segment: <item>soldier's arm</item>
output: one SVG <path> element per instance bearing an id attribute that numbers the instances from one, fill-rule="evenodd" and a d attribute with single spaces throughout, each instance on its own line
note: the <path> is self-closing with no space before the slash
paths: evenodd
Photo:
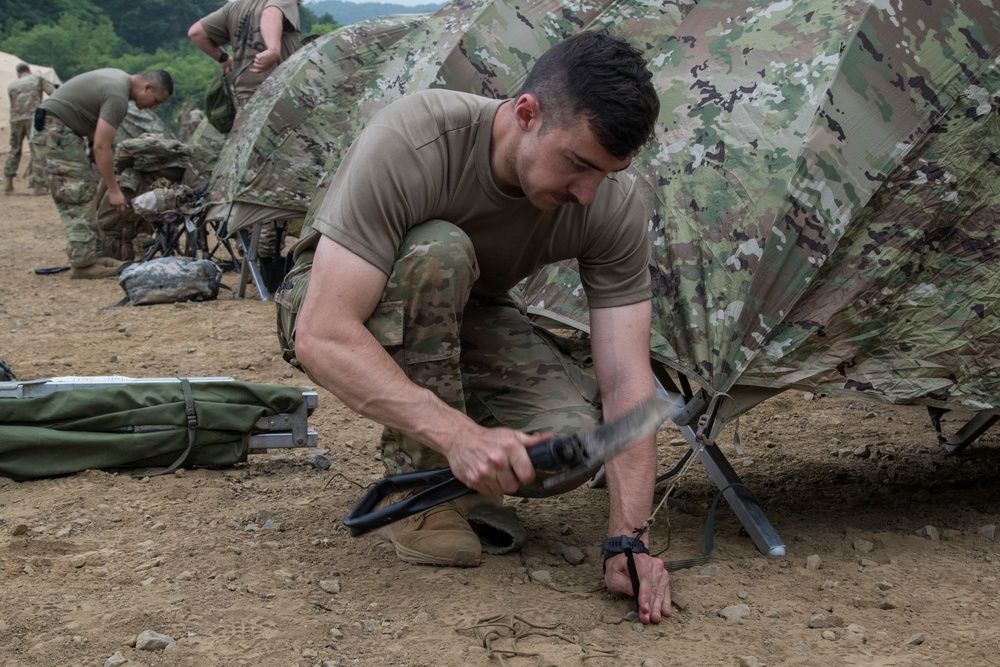
<path id="1" fill-rule="evenodd" d="M 281 48 L 281 40 L 283 29 L 284 15 L 278 7 L 270 6 L 264 9 L 261 16 L 260 32 L 266 47 L 265 51 L 259 52 L 255 57 L 250 70 L 256 73 L 268 71 L 276 65 L 280 56 Z"/>
<path id="2" fill-rule="evenodd" d="M 126 205 L 124 196 L 118 185 L 114 169 L 113 151 L 112 146 L 117 129 L 101 117 L 99 118 L 94 136 L 93 146 L 92 146 L 94 161 L 102 179 L 108 190 L 108 199 L 110 204 L 121 213 L 125 211 Z"/>
<path id="3" fill-rule="evenodd" d="M 534 480 L 534 470 L 525 448 L 547 438 L 546 434 L 530 435 L 503 428 L 488 429 L 478 425 L 462 412 L 449 406 L 429 390 L 413 383 L 365 326 L 383 293 L 388 277 L 373 265 L 327 237 L 322 236 L 317 247 L 308 289 L 296 324 L 295 354 L 312 380 L 338 397 L 346 406 L 380 423 L 397 429 L 445 455 L 457 479 L 483 494 L 513 493 L 519 485 Z"/>
<path id="4" fill-rule="evenodd" d="M 591 309 L 592 351 L 601 395 L 604 420 L 611 420 L 621 415 L 654 391 L 655 384 L 650 365 L 649 333 L 651 326 L 651 304 L 649 300 L 627 306 Z M 656 445 L 654 436 L 636 444 L 606 463 L 610 509 L 608 537 L 635 536 L 638 529 L 644 525 L 651 512 L 656 471 Z M 647 554 L 634 554 L 634 560 L 640 584 L 639 592 L 633 592 L 625 554 L 619 554 L 606 561 L 605 583 L 611 592 L 624 595 L 637 594 L 640 620 L 644 623 L 657 623 L 671 612 L 669 578 L 662 561 Z M 648 533 L 641 538 L 648 548 Z"/>
<path id="5" fill-rule="evenodd" d="M 202 51 L 218 62 L 223 50 L 222 46 L 211 39 L 200 20 L 190 26 L 188 32 L 189 39 Z M 230 60 L 225 61 L 231 64 Z"/>

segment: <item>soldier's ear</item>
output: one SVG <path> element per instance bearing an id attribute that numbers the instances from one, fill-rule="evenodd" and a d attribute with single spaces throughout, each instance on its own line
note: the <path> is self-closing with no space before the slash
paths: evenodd
<path id="1" fill-rule="evenodd" d="M 541 119 L 539 104 L 537 98 L 533 95 L 528 93 L 519 96 L 514 103 L 514 115 L 519 128 L 525 131 L 528 131 L 534 128 L 534 124 L 540 123 Z"/>

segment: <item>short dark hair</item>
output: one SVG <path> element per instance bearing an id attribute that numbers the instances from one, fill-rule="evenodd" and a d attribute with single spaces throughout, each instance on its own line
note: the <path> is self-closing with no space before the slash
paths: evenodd
<path id="1" fill-rule="evenodd" d="M 519 95 L 530 93 L 538 99 L 543 115 L 542 132 L 550 118 L 563 128 L 582 116 L 588 120 L 591 129 L 604 149 L 618 159 L 627 159 L 654 137 L 654 129 L 659 110 L 659 99 L 652 82 L 652 76 L 640 51 L 624 39 L 604 30 L 580 32 L 557 44 L 540 56 L 526 78 Z"/>
<path id="2" fill-rule="evenodd" d="M 23 63 L 19 63 L 16 67 L 16 73 L 19 74 L 26 72 L 30 72 L 30 68 L 27 64 Z"/>
<path id="3" fill-rule="evenodd" d="M 140 75 L 141 78 L 155 87 L 167 92 L 168 96 L 172 96 L 174 91 L 173 80 L 169 72 L 162 70 L 152 70 Z"/>

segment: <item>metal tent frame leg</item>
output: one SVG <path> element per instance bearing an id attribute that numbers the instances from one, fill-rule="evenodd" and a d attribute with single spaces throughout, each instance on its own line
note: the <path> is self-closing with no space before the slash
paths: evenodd
<path id="1" fill-rule="evenodd" d="M 687 423 L 678 423 L 678 427 L 697 457 L 712 479 L 761 553 L 770 556 L 785 556 L 786 546 L 764 513 L 753 493 L 743 483 L 719 447 L 713 443 L 705 445 L 698 441 L 696 430 L 690 425 L 705 411 L 697 397 L 693 397 L 689 389 L 683 392 L 675 384 L 664 367 L 657 362 L 653 362 L 654 374 L 660 387 L 672 399 L 682 398 L 693 409 L 687 417 Z"/>

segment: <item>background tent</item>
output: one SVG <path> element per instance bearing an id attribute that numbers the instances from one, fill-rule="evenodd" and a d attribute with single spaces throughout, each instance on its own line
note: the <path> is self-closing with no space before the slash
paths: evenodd
<path id="1" fill-rule="evenodd" d="M 16 66 L 23 61 L 15 55 L 0 51 L 0 160 L 5 160 L 9 150 L 9 126 L 10 116 L 9 99 L 6 93 L 7 86 L 17 79 Z M 28 63 L 31 68 L 33 74 L 37 74 L 54 83 L 61 83 L 53 68 Z M 27 156 L 22 153 L 22 169 L 27 168 Z M 23 151 L 27 151 L 26 144 Z"/>
<path id="2" fill-rule="evenodd" d="M 503 98 L 515 92 L 536 57 L 562 38 L 588 27 L 616 26 L 641 39 L 648 30 L 664 31 L 677 24 L 683 12 L 673 3 L 597 2 L 588 4 L 548 0 L 523 4 L 509 0 L 452 2 L 434 14 L 388 17 L 351 25 L 322 37 L 293 55 L 257 91 L 229 137 L 212 180 L 210 219 L 223 219 L 233 204 L 229 228 L 233 232 L 259 221 L 305 216 L 323 177 L 334 170 L 357 132 L 377 110 L 408 92 L 429 88 L 448 88 Z"/>

